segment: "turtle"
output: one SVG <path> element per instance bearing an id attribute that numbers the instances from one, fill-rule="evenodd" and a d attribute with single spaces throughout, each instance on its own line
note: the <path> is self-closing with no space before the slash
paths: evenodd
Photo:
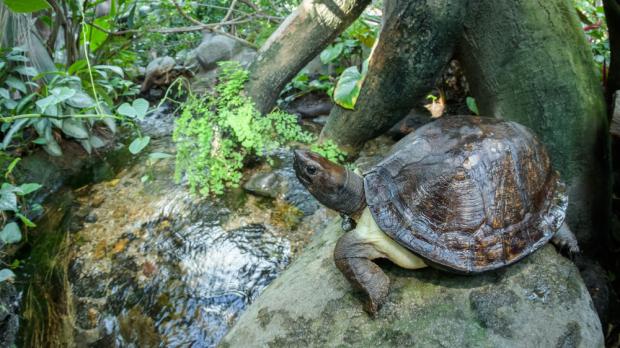
<path id="1" fill-rule="evenodd" d="M 344 234 L 338 239 L 333 253 L 335 264 L 352 286 L 365 294 L 364 309 L 374 317 L 385 302 L 389 291 L 389 278 L 376 263 L 375 259 L 386 258 L 405 269 L 420 269 L 428 266 L 451 272 L 470 275 L 490 271 L 513 264 L 537 250 L 550 241 L 559 248 L 574 253 L 580 252 L 577 240 L 565 221 L 568 198 L 565 186 L 558 172 L 553 169 L 545 147 L 532 131 L 519 123 L 488 117 L 464 116 L 446 116 L 424 125 L 397 142 L 381 161 L 362 174 L 328 160 L 316 153 L 302 149 L 294 150 L 294 168 L 298 179 L 321 204 L 342 214 Z"/>

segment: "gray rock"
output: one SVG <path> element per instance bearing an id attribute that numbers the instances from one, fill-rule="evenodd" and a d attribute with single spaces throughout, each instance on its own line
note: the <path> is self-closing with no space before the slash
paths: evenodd
<path id="1" fill-rule="evenodd" d="M 221 347 L 353 346 L 358 347 L 382 346 L 453 347 L 603 347 L 603 337 L 600 323 L 589 295 L 576 267 L 549 245 L 513 266 L 476 276 L 460 276 L 432 269 L 408 271 L 386 263 L 382 265 L 392 280 L 391 291 L 387 302 L 373 321 L 362 309 L 361 296 L 353 290 L 333 264 L 332 254 L 335 243 L 341 233 L 339 221 L 335 220 L 328 227 L 279 278 L 275 280 L 241 317 L 222 342 Z"/>
<path id="2" fill-rule="evenodd" d="M 19 295 L 15 287 L 11 283 L 4 281 L 6 282 L 0 282 L 0 347 L 10 347 L 15 344 L 19 328 Z"/>
<path id="3" fill-rule="evenodd" d="M 243 185 L 244 189 L 255 195 L 272 198 L 276 198 L 280 195 L 284 193 L 287 187 L 286 183 L 281 176 L 274 172 L 261 172 L 254 175 Z"/>
<path id="4" fill-rule="evenodd" d="M 253 61 L 256 54 L 255 50 L 242 44 L 238 41 L 223 35 L 214 33 L 206 33 L 201 44 L 196 48 L 194 53 L 190 55 L 185 65 L 190 66 L 194 65 L 195 59 L 203 72 L 210 71 L 217 68 L 217 62 L 231 60 L 240 62 L 242 66 L 247 67 Z"/>

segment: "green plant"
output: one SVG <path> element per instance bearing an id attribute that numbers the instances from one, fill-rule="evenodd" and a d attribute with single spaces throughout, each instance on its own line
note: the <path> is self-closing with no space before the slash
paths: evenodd
<path id="1" fill-rule="evenodd" d="M 605 74 L 605 69 L 610 59 L 610 50 L 607 26 L 603 7 L 601 2 L 596 0 L 575 0 L 575 6 L 584 31 L 587 39 L 591 47 L 595 61 L 599 67 L 601 72 Z"/>
<path id="2" fill-rule="evenodd" d="M 317 153 L 331 161 L 336 163 L 343 164 L 346 159 L 347 154 L 343 151 L 331 140 L 326 141 L 319 144 L 314 144 L 311 146 L 311 150 Z"/>
<path id="3" fill-rule="evenodd" d="M 191 191 L 205 195 L 222 193 L 226 187 L 236 187 L 241 179 L 244 162 L 252 157 L 267 158 L 270 152 L 288 142 L 294 141 L 307 143 L 313 140 L 313 136 L 301 129 L 295 116 L 280 111 L 276 111 L 263 116 L 256 110 L 252 102 L 242 94 L 243 86 L 249 74 L 235 62 L 220 63 L 219 81 L 214 93 L 201 97 L 190 94 L 176 123 L 173 138 L 177 146 L 175 179 L 179 182 L 185 173 Z"/>
<path id="4" fill-rule="evenodd" d="M 42 209 L 40 205 L 36 204 L 30 204 L 25 197 L 40 189 L 42 185 L 35 183 L 23 183 L 19 185 L 15 184 L 12 174 L 13 170 L 19 162 L 21 158 L 16 158 L 9 164 L 3 177 L 4 181 L 0 187 L 0 215 L 3 227 L 0 231 L 0 248 L 6 245 L 17 243 L 22 240 L 22 232 L 18 222 L 27 228 L 37 226 L 26 216 L 28 211 L 33 212 Z M 6 268 L 0 270 L 0 282 L 13 278 L 14 276 L 13 272 Z"/>

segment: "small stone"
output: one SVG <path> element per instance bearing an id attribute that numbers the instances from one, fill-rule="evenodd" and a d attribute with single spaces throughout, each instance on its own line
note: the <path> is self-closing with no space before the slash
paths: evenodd
<path id="1" fill-rule="evenodd" d="M 277 173 L 273 172 L 262 172 L 254 175 L 244 184 L 243 188 L 247 191 L 253 194 L 264 197 L 275 198 L 282 194 L 285 188 L 285 186 L 281 178 Z"/>
<path id="2" fill-rule="evenodd" d="M 97 221 L 97 217 L 95 213 L 89 213 L 89 214 L 85 216 L 84 221 L 88 223 L 93 223 Z"/>

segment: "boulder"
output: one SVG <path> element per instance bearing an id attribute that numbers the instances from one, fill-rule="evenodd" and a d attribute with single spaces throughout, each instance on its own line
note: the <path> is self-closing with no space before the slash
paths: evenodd
<path id="1" fill-rule="evenodd" d="M 206 33 L 200 45 L 196 48 L 195 52 L 192 56 L 191 60 L 196 59 L 200 67 L 203 72 L 209 71 L 217 68 L 217 63 L 221 61 L 233 60 L 240 62 L 242 66 L 247 67 L 253 61 L 256 54 L 255 50 L 227 36 L 215 33 Z M 185 65 L 193 65 L 190 61 Z"/>
<path id="2" fill-rule="evenodd" d="M 513 347 L 603 347 L 604 340 L 600 323 L 587 290 L 574 264 L 556 252 L 553 246 L 548 245 L 515 265 L 476 276 L 461 276 L 431 269 L 413 271 L 401 269 L 387 262 L 381 264 L 392 281 L 390 294 L 387 302 L 374 320 L 362 310 L 361 295 L 355 292 L 336 268 L 331 257 L 337 239 L 342 234 L 339 221 L 335 220 L 315 239 L 283 274 L 275 280 L 241 317 L 221 343 L 221 347 L 353 346 L 357 347 L 376 346 Z"/>

